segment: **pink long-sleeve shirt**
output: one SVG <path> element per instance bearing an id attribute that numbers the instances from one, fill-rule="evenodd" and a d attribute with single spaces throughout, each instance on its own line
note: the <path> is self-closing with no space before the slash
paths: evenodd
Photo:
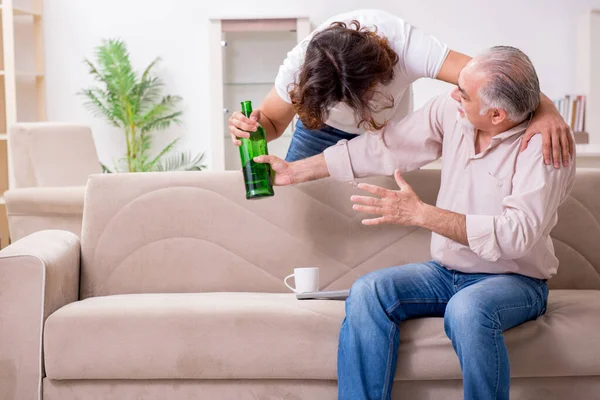
<path id="1" fill-rule="evenodd" d="M 356 178 L 375 175 L 392 175 L 395 169 L 407 171 L 416 169 L 442 157 L 441 185 L 436 205 L 440 208 L 466 215 L 466 227 L 469 247 L 436 233 L 432 233 L 431 256 L 447 268 L 469 273 L 516 273 L 546 280 L 556 273 L 558 264 L 550 234 L 557 221 L 557 210 L 572 188 L 575 176 L 574 159 L 570 160 L 569 166 L 556 169 L 543 162 L 541 135 L 535 135 L 524 152 L 520 152 L 521 139 L 527 127 L 526 122 L 493 137 L 488 148 L 475 155 L 475 130 L 462 124 L 458 115 L 458 103 L 448 95 L 442 95 L 432 100 L 400 121 L 389 125 L 380 132 L 367 132 L 350 141 L 343 140 L 324 151 L 325 159 L 331 176 L 335 179 L 354 183 Z"/>

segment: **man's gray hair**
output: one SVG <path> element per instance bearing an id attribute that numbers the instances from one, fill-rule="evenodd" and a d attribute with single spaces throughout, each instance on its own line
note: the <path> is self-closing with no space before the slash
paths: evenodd
<path id="1" fill-rule="evenodd" d="M 506 111 L 508 119 L 515 122 L 522 122 L 537 109 L 540 101 L 540 89 L 538 77 L 535 69 L 528 56 L 518 49 L 510 46 L 495 46 L 474 59 L 474 66 L 480 71 L 484 72 L 487 77 L 479 92 L 481 104 L 481 115 L 485 114 L 490 108 L 502 109 Z"/>

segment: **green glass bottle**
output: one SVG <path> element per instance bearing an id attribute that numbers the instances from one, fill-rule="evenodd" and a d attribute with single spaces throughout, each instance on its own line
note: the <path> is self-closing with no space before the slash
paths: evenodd
<path id="1" fill-rule="evenodd" d="M 271 166 L 267 163 L 255 163 L 252 158 L 262 155 L 268 155 L 266 134 L 263 128 L 259 125 L 255 132 L 250 132 L 250 138 L 240 138 L 241 144 L 239 148 L 242 167 L 246 190 L 246 199 L 256 199 L 265 197 L 274 196 L 273 187 L 271 181 Z M 249 118 L 252 111 L 252 106 L 251 101 L 244 101 L 241 103 L 242 109 L 242 113 Z"/>

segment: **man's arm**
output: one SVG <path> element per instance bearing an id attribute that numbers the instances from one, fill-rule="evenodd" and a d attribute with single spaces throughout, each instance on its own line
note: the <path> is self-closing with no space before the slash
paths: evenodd
<path id="1" fill-rule="evenodd" d="M 273 155 L 268 155 L 255 157 L 254 161 L 258 163 L 269 163 L 275 174 L 273 184 L 279 186 L 283 186 L 320 179 L 330 176 L 323 154 L 319 154 L 302 160 L 289 163 Z"/>
<path id="2" fill-rule="evenodd" d="M 470 247 L 480 258 L 490 261 L 495 261 L 501 258 L 513 259 L 523 257 L 538 241 L 553 220 L 559 205 L 574 184 L 574 165 L 557 170 L 541 163 L 543 156 L 540 150 L 529 149 L 519 156 L 513 181 L 513 192 L 503 200 L 503 212 L 500 216 L 477 215 L 465 215 L 452 212 L 428 205 L 424 205 L 419 213 L 418 225 Z M 538 146 L 542 140 L 538 137 L 534 141 L 533 146 Z"/>
<path id="3" fill-rule="evenodd" d="M 443 236 L 462 244 L 466 246 L 469 246 L 466 223 L 466 215 L 457 213 L 426 204 L 424 204 L 424 209 L 420 219 L 417 224 L 417 225 Z"/>
<path id="4" fill-rule="evenodd" d="M 411 226 L 420 226 L 465 245 L 469 245 L 467 236 L 466 221 L 466 216 L 423 203 L 418 196 L 403 178 L 399 170 L 396 170 L 394 175 L 400 190 L 396 191 L 364 183 L 358 184 L 359 188 L 376 195 L 381 198 L 366 196 L 353 195 L 350 200 L 356 203 L 353 208 L 358 211 L 382 216 L 376 218 L 363 220 L 362 223 L 366 225 L 374 225 L 389 223 Z"/>
<path id="5" fill-rule="evenodd" d="M 367 132 L 349 141 L 343 140 L 328 148 L 321 154 L 302 160 L 289 163 L 273 155 L 255 157 L 254 161 L 258 163 L 270 163 L 275 173 L 274 184 L 281 186 L 299 183 L 331 176 L 336 180 L 354 182 L 354 178 L 375 175 L 392 175 L 397 168 L 403 171 L 416 169 L 440 157 L 442 149 L 442 118 L 450 100 L 448 94 L 434 98 L 423 108 L 410 114 L 400 122 L 387 127 L 381 132 Z"/>
<path id="6" fill-rule="evenodd" d="M 354 182 L 355 178 L 378 175 L 391 176 L 397 168 L 403 171 L 414 170 L 439 158 L 442 153 L 443 131 L 443 120 L 453 101 L 447 93 L 433 99 L 420 109 L 412 112 L 403 119 L 387 126 L 381 132 L 367 132 L 349 141 L 342 140 L 324 151 L 325 160 L 331 177 L 339 181 Z M 453 111 L 452 118 L 456 117 Z"/>
<path id="7" fill-rule="evenodd" d="M 514 259 L 524 256 L 538 241 L 540 237 L 547 229 L 550 223 L 554 221 L 556 212 L 560 204 L 571 189 L 574 183 L 575 169 L 573 161 L 566 167 L 556 170 L 550 165 L 543 164 L 543 155 L 540 149 L 542 139 L 537 136 L 532 139 L 531 145 L 517 159 L 516 170 L 512 183 L 513 187 L 512 193 L 503 200 L 503 213 L 498 216 L 476 215 L 466 215 L 466 223 L 468 240 L 470 248 L 480 257 L 489 261 L 495 261 L 500 258 Z"/>
<path id="8" fill-rule="evenodd" d="M 294 183 L 310 181 L 329 177 L 329 173 L 324 156 L 322 153 L 312 157 L 294 162 L 292 164 L 292 168 L 294 179 Z"/>
<path id="9" fill-rule="evenodd" d="M 420 226 L 467 246 L 482 259 L 494 262 L 500 258 L 511 259 L 523 257 L 539 240 L 554 220 L 557 208 L 573 186 L 575 170 L 573 165 L 557 170 L 542 163 L 543 156 L 539 147 L 542 139 L 538 136 L 531 147 L 519 155 L 512 183 L 512 193 L 503 200 L 503 211 L 501 215 L 495 216 L 491 215 L 459 214 L 423 203 L 412 189 L 404 180 L 398 170 L 395 177 L 401 190 L 395 191 L 367 184 L 359 184 L 359 188 L 381 197 L 352 196 L 355 210 L 381 216 L 377 218 L 363 220 L 364 225 L 374 225 L 391 223 L 409 226 Z"/>

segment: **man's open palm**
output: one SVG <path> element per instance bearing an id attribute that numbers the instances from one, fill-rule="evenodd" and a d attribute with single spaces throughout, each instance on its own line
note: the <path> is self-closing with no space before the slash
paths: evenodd
<path id="1" fill-rule="evenodd" d="M 351 201 L 355 203 L 353 209 L 357 211 L 369 214 L 380 215 L 377 218 L 365 219 L 361 222 L 365 225 L 396 224 L 408 226 L 412 226 L 416 224 L 418 215 L 423 205 L 423 203 L 418 196 L 403 178 L 399 170 L 396 170 L 394 176 L 400 189 L 396 191 L 374 185 L 363 183 L 359 183 L 358 188 L 380 197 L 363 196 L 357 195 L 351 196 Z"/>

